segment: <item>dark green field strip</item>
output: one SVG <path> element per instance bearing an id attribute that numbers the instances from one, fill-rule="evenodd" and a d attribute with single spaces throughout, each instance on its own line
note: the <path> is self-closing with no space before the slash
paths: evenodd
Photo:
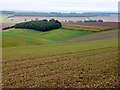
<path id="1" fill-rule="evenodd" d="M 47 63 L 43 65 L 37 65 L 38 61 L 39 61 L 37 58 L 33 59 L 34 60 L 30 62 L 37 62 L 37 63 L 33 63 L 33 67 L 28 61 L 25 62 L 29 65 L 26 66 L 30 66 L 32 67 L 28 68 L 27 67 L 23 69 L 22 70 L 20 65 L 16 68 L 19 68 L 19 70 L 16 70 L 8 74 L 3 73 L 3 82 L 5 79 L 4 86 L 7 87 L 13 87 L 17 86 L 32 87 L 30 86 L 35 87 L 34 83 L 38 83 L 36 85 L 39 87 L 44 87 L 46 82 L 48 85 L 49 86 L 56 87 L 54 86 L 59 84 L 57 84 L 57 80 L 60 81 L 60 87 L 61 85 L 62 87 L 61 81 L 62 83 L 61 78 L 61 76 L 67 75 L 67 71 L 68 72 L 73 75 L 77 75 L 78 76 L 76 79 L 75 77 L 70 75 L 70 78 L 69 75 L 65 78 L 65 77 L 62 78 L 64 81 L 65 79 L 68 83 L 70 86 L 74 87 L 78 87 L 73 85 L 70 85 L 69 82 L 70 83 L 74 82 L 76 82 L 75 85 L 77 85 L 78 80 L 79 76 L 78 74 L 80 73 L 84 73 L 88 67 L 88 66 L 93 69 L 92 72 L 94 72 L 93 76 L 99 73 L 99 75 L 101 71 L 104 71 L 103 68 L 106 67 L 106 63 L 108 68 L 110 66 L 114 69 L 117 67 L 114 65 L 118 64 L 116 62 L 117 54 L 116 49 L 112 48 L 107 48 L 105 49 L 97 50 L 95 51 L 99 53 L 94 54 L 96 53 L 89 51 L 88 52 L 92 55 L 84 56 L 86 57 L 81 57 L 82 52 L 80 53 L 74 53 L 70 55 L 70 54 L 63 55 L 62 58 L 61 58 L 54 56 L 53 56 L 52 60 L 50 57 L 50 61 L 55 61 L 54 63 Z M 84 76 L 81 78 L 84 78 L 83 82 L 85 83 L 84 81 L 89 78 L 90 80 L 90 77 L 86 78 L 87 73 L 83 75 L 85 75 L 85 78 Z M 49 58 L 48 56 L 48 60 L 46 56 L 46 58 L 43 58 L 43 59 L 48 61 L 49 62 Z M 84 86 L 83 83 L 81 87 L 87 87 L 86 85 Z M 59 61 L 55 60 L 59 58 L 60 59 Z M 72 79 L 72 81 L 68 81 L 67 80 Z M 63 84 L 63 86 L 66 86 L 66 84 Z M 55 85 L 53 84 L 52 84 L 54 81 Z M 86 54 L 84 51 L 83 54 Z M 9 68 L 7 68 L 8 70 L 9 73 Z M 76 81 L 75 81 L 73 80 L 77 80 L 77 82 Z M 107 50 L 108 52 L 108 53 L 106 52 Z M 113 66 L 110 65 L 112 64 Z M 90 73 L 89 71 L 88 73 Z M 76 72 L 78 73 L 75 73 Z"/>

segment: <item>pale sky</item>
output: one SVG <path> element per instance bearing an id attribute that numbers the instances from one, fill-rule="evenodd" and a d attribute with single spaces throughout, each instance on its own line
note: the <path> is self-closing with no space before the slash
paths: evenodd
<path id="1" fill-rule="evenodd" d="M 47 12 L 45 11 L 54 12 L 81 12 L 93 11 L 102 12 L 100 11 L 104 12 L 102 11 L 111 12 L 117 12 L 118 10 L 118 1 L 120 0 L 2 0 L 2 10 L 18 10 L 18 11 L 20 10 L 24 11 L 22 10 L 27 11 L 36 11 L 45 12 L 43 11 Z"/>

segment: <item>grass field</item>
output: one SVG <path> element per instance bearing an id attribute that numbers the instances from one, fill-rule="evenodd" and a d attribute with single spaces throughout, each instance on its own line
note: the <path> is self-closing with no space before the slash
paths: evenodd
<path id="1" fill-rule="evenodd" d="M 39 45 L 52 44 L 56 43 L 61 42 L 64 40 L 66 40 L 76 37 L 86 35 L 91 34 L 94 32 L 82 31 L 78 31 L 68 30 L 62 29 L 54 30 L 47 32 L 42 32 L 31 30 L 20 29 L 16 29 L 12 28 L 14 29 L 10 29 L 7 31 L 2 33 L 3 35 L 3 47 L 13 47 L 18 46 L 33 45 Z"/>
<path id="2" fill-rule="evenodd" d="M 14 88 L 15 87 L 28 87 L 32 88 L 41 87 L 46 87 L 50 88 L 57 87 L 68 87 L 77 88 L 94 87 L 105 88 L 103 87 L 110 88 L 116 87 L 118 86 L 118 82 L 117 69 L 118 69 L 117 65 L 118 55 L 117 40 L 113 39 L 111 40 L 105 40 L 89 42 L 80 43 L 68 44 L 64 44 L 40 46 L 30 46 L 7 48 L 3 48 L 3 86 L 7 88 L 8 87 Z"/>
<path id="3" fill-rule="evenodd" d="M 101 40 L 114 39 L 118 38 L 118 30 L 109 30 L 111 31 L 107 31 L 96 33 L 91 34 L 83 36 L 77 37 L 67 40 L 63 41 L 66 43 L 67 42 L 68 43 L 79 42 L 83 42 L 92 41 Z"/>

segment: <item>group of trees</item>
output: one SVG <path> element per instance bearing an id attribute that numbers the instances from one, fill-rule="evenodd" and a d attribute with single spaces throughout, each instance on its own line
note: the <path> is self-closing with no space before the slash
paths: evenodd
<path id="1" fill-rule="evenodd" d="M 114 15 L 118 15 L 118 13 L 114 13 L 100 12 L 95 12 L 81 13 L 78 12 L 74 13 L 76 12 L 67 13 L 53 12 L 48 13 L 38 12 L 15 12 L 15 14 L 13 15 L 18 16 L 37 16 L 50 17 L 94 17 L 99 16 L 99 17 L 103 16 L 101 17 L 105 16 L 110 17 L 108 16 Z"/>
<path id="2" fill-rule="evenodd" d="M 61 27 L 61 23 L 57 20 L 52 19 L 48 21 L 49 20 L 43 19 L 45 20 L 36 20 L 32 21 L 34 20 L 31 21 L 19 23 L 14 26 L 16 28 L 20 28 L 31 29 L 41 31 L 45 31 L 43 32 L 52 30 L 54 29 L 57 29 Z"/>
<path id="3" fill-rule="evenodd" d="M 64 22 L 71 22 L 69 23 L 78 22 L 105 22 L 101 19 L 97 20 L 93 20 L 91 19 L 89 20 L 79 20 L 75 21 L 69 20 L 61 21 Z"/>
<path id="4" fill-rule="evenodd" d="M 36 12 L 17 12 L 13 15 L 18 16 L 36 16 L 49 17 L 92 17 L 97 15 L 92 14 L 91 16 L 91 14 L 89 15 L 90 14 L 80 13 L 66 13 L 52 12 L 48 13 Z"/>
<path id="5" fill-rule="evenodd" d="M 84 22 L 103 22 L 103 20 L 101 19 L 97 20 L 84 20 Z"/>

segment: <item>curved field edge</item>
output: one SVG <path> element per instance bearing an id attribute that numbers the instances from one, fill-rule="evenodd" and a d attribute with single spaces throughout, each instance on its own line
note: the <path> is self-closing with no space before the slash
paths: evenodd
<path id="1" fill-rule="evenodd" d="M 111 30 L 109 31 L 105 31 L 97 33 L 95 33 L 83 36 L 79 37 L 71 38 L 73 39 L 62 41 L 66 43 L 80 42 L 85 42 L 89 41 L 102 40 L 113 39 L 117 39 L 118 37 L 118 30 Z"/>
<path id="2" fill-rule="evenodd" d="M 6 33 L 2 33 L 2 42 L 3 46 L 1 47 L 11 47 L 22 46 L 35 45 L 40 45 L 51 44 L 56 43 L 54 41 L 41 38 L 37 38 L 33 36 L 34 37 L 32 37 L 28 35 L 29 36 L 25 35 L 21 35 L 5 32 Z"/>
<path id="3" fill-rule="evenodd" d="M 37 45 L 25 46 L 17 47 L 5 48 L 1 49 L 3 50 L 3 60 L 10 60 L 8 61 L 15 60 L 13 59 L 14 57 L 15 59 L 16 60 L 21 59 L 32 57 L 40 56 L 55 55 L 63 54 L 68 53 L 76 52 L 81 51 L 92 50 L 101 48 L 110 47 L 115 47 L 113 46 L 117 47 L 118 45 L 118 40 L 116 39 L 110 39 L 106 40 L 102 40 L 87 42 L 79 43 L 63 44 L 47 45 L 40 45 L 42 46 Z"/>
<path id="4" fill-rule="evenodd" d="M 94 32 L 86 31 L 76 31 L 70 30 L 60 29 L 54 30 L 47 32 L 42 32 L 26 29 L 18 29 L 12 28 L 5 32 L 2 32 L 3 43 L 3 47 L 12 47 L 19 46 L 34 45 L 39 45 L 52 44 L 62 42 L 63 40 L 67 40 L 72 38 L 85 35 L 91 34 Z"/>

